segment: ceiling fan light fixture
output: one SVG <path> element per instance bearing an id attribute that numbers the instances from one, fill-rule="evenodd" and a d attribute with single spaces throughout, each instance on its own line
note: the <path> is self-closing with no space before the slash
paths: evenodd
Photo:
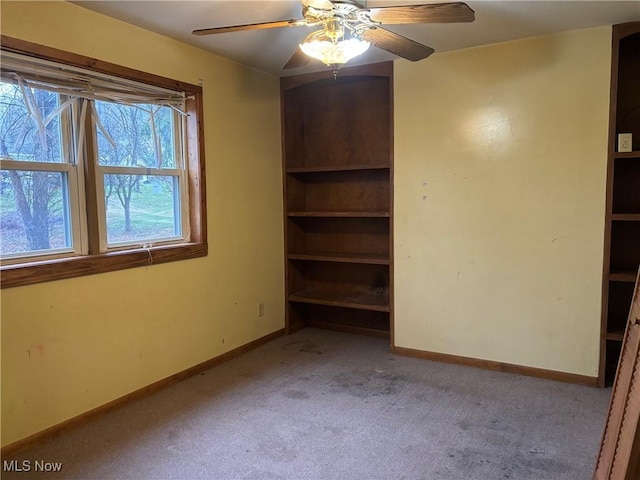
<path id="1" fill-rule="evenodd" d="M 310 57 L 318 59 L 327 65 L 333 67 L 344 64 L 353 58 L 364 53 L 369 48 L 370 43 L 353 36 L 344 39 L 344 33 L 339 39 L 332 35 L 328 35 L 326 30 L 319 30 L 308 35 L 300 47 L 303 52 Z"/>

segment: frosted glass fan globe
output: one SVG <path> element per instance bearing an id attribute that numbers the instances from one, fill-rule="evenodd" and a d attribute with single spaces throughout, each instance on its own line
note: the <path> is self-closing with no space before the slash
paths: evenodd
<path id="1" fill-rule="evenodd" d="M 371 43 L 354 37 L 336 42 L 326 35 L 325 31 L 321 30 L 310 34 L 300 46 L 301 50 L 307 55 L 320 60 L 328 66 L 341 65 L 347 62 L 353 58 L 365 52 L 369 47 Z"/>

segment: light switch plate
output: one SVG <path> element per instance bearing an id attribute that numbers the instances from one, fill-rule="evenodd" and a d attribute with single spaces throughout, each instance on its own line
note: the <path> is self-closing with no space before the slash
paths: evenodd
<path id="1" fill-rule="evenodd" d="M 618 152 L 632 152 L 632 133 L 622 133 L 618 135 Z"/>

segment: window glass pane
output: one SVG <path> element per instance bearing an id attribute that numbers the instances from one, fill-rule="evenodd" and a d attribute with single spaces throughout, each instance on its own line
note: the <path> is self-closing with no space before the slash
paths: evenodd
<path id="1" fill-rule="evenodd" d="M 67 178 L 65 173 L 57 172 L 4 170 L 0 173 L 0 250 L 2 254 L 23 253 L 71 247 L 70 220 L 68 210 Z"/>
<path id="2" fill-rule="evenodd" d="M 59 105 L 59 96 L 52 92 L 29 88 L 26 84 L 23 91 L 18 85 L 0 81 L 0 158 L 24 161 L 55 162 L 64 162 L 62 150 L 60 113 L 50 116 Z"/>
<path id="3" fill-rule="evenodd" d="M 98 112 L 100 123 L 97 129 L 99 165 L 132 166 L 152 168 L 176 168 L 174 141 L 173 112 L 170 107 L 151 105 L 125 105 L 116 103 L 96 101 L 96 108 Z"/>
<path id="4" fill-rule="evenodd" d="M 144 242 L 181 236 L 180 209 L 178 177 L 170 176 L 159 176 L 106 174 L 104 179 L 107 232 L 107 240 L 109 244 L 124 242 Z"/>

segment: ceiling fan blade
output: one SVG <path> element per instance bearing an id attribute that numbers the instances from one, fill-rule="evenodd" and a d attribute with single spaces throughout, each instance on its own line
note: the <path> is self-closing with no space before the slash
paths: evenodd
<path id="1" fill-rule="evenodd" d="M 435 51 L 432 48 L 419 43 L 393 32 L 380 27 L 375 27 L 364 31 L 361 35 L 361 38 L 371 43 L 377 47 L 409 60 L 414 61 L 422 60 L 430 55 Z"/>
<path id="2" fill-rule="evenodd" d="M 300 0 L 303 6 L 312 8 L 316 10 L 324 10 L 329 11 L 334 9 L 334 6 L 332 2 L 328 0 Z"/>
<path id="3" fill-rule="evenodd" d="M 369 9 L 369 15 L 371 20 L 385 24 L 439 23 L 473 22 L 475 18 L 475 13 L 467 4 L 460 2 L 453 2 L 449 3 L 418 5 L 413 5 L 394 7 L 387 7 L 373 8 Z"/>
<path id="4" fill-rule="evenodd" d="M 302 67 L 307 65 L 310 61 L 310 57 L 303 53 L 300 48 L 297 48 L 295 52 L 284 66 L 283 69 L 289 69 Z"/>
<path id="5" fill-rule="evenodd" d="M 241 31 L 265 29 L 306 25 L 305 20 L 298 20 L 292 19 L 290 20 L 286 20 L 270 22 L 250 24 L 221 27 L 208 28 L 193 30 L 191 34 L 198 35 L 205 35 Z"/>

